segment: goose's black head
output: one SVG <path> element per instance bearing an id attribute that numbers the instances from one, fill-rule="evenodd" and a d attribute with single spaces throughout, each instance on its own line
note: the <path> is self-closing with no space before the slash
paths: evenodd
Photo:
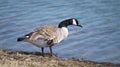
<path id="1" fill-rule="evenodd" d="M 82 27 L 79 23 L 77 19 L 73 18 L 69 19 L 67 19 L 61 22 L 58 26 L 59 28 L 64 27 L 66 27 L 70 25 L 74 25 L 77 26 Z"/>

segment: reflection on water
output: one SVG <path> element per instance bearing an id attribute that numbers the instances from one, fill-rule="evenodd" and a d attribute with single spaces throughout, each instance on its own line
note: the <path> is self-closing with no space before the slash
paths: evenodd
<path id="1" fill-rule="evenodd" d="M 12 0 L 14 1 L 6 0 L 1 0 L 0 3 L 0 48 L 3 49 L 11 49 L 29 51 L 40 51 L 40 49 L 28 43 L 22 42 L 20 43 L 16 42 L 17 37 L 21 36 L 29 32 L 38 26 L 44 25 L 47 24 L 51 24 L 56 25 L 61 21 L 68 18 L 74 17 L 78 19 L 83 27 L 84 28 L 73 27 L 75 26 L 69 27 L 69 36 L 66 40 L 55 46 L 54 47 L 54 53 L 58 54 L 58 56 L 65 57 L 70 57 L 83 58 L 87 59 L 101 62 L 102 61 L 106 62 L 107 61 L 116 63 L 120 63 L 120 37 L 120 11 L 120 1 L 108 0 L 99 0 L 94 1 L 90 0 L 75 0 L 77 1 L 71 0 L 67 1 L 61 0 L 56 2 L 47 0 L 46 1 L 38 0 L 31 1 L 25 0 Z"/>

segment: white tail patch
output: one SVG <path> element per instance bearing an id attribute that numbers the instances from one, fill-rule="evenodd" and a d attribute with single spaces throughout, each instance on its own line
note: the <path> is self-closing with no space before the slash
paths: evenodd
<path id="1" fill-rule="evenodd" d="M 27 38 L 29 38 L 29 36 L 24 36 Z"/>
<path id="2" fill-rule="evenodd" d="M 77 20 L 73 19 L 73 25 L 77 25 L 76 21 Z"/>

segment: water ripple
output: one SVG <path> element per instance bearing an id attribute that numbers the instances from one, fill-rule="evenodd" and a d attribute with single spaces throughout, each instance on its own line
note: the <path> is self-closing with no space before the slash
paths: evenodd
<path id="1" fill-rule="evenodd" d="M 37 47 L 33 46 L 28 43 L 24 43 L 24 42 L 19 43 L 16 41 L 17 37 L 22 36 L 27 33 L 28 33 L 37 27 L 43 25 L 47 24 L 58 25 L 62 20 L 73 17 L 77 18 L 83 27 L 84 28 L 80 28 L 73 26 L 69 27 L 69 36 L 66 40 L 59 44 L 54 47 L 53 46 L 55 54 L 56 53 L 58 53 L 59 56 L 64 57 L 70 57 L 83 58 L 98 61 L 107 61 L 111 62 L 118 63 L 120 62 L 120 59 L 118 59 L 120 55 L 119 50 L 120 50 L 119 45 L 120 35 L 119 37 L 120 31 L 119 33 L 120 27 L 119 28 L 120 24 L 120 9 L 120 5 L 119 1 L 109 0 L 111 1 L 105 0 L 94 1 L 90 0 L 75 0 L 77 1 L 71 0 L 67 1 L 63 0 L 57 1 L 59 2 L 52 1 L 46 0 L 48 1 L 31 0 L 33 1 L 23 0 L 24 1 L 19 0 L 15 0 L 11 1 L 7 0 L 1 0 L 0 3 L 0 48 L 8 49 L 12 49 L 28 51 L 39 51 L 39 49 Z M 25 49 L 28 48 L 29 46 L 29 49 Z"/>

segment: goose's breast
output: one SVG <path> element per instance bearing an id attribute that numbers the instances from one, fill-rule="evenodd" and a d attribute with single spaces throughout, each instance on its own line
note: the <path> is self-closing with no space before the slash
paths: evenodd
<path id="1" fill-rule="evenodd" d="M 58 43 L 67 38 L 68 34 L 68 29 L 66 28 L 62 28 L 58 29 L 56 38 L 54 39 L 54 43 Z"/>

